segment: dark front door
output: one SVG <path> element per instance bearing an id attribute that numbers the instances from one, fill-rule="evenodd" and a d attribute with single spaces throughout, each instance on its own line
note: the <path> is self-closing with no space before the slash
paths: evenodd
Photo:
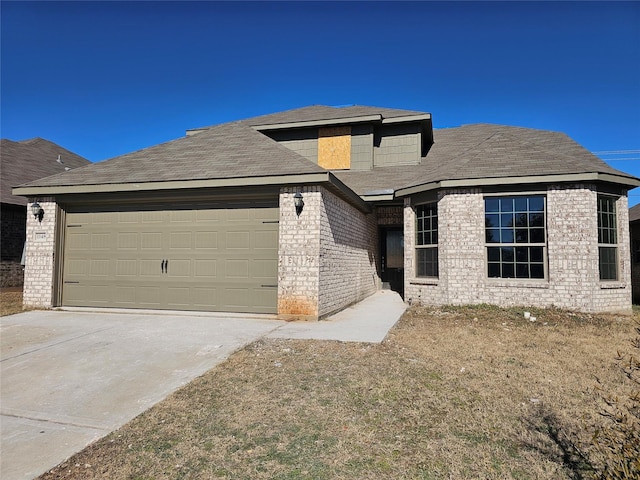
<path id="1" fill-rule="evenodd" d="M 403 229 L 399 227 L 391 227 L 381 229 L 381 260 L 382 280 L 385 287 L 397 292 L 403 297 L 404 291 L 404 242 Z"/>

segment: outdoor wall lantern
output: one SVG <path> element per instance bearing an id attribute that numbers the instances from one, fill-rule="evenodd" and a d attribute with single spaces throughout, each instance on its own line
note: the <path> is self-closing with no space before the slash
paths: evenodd
<path id="1" fill-rule="evenodd" d="M 35 218 L 37 218 L 41 223 L 45 212 L 37 201 L 36 201 L 31 205 L 31 210 Z"/>
<path id="2" fill-rule="evenodd" d="M 300 216 L 304 206 L 303 195 L 299 192 L 297 192 L 294 196 L 294 203 L 297 216 Z"/>

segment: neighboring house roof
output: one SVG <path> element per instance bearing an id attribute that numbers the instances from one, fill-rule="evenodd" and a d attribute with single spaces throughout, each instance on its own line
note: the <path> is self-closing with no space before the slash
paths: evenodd
<path id="1" fill-rule="evenodd" d="M 0 140 L 0 199 L 2 203 L 18 205 L 26 205 L 28 200 L 24 197 L 12 195 L 12 188 L 19 185 L 52 175 L 65 172 L 66 168 L 73 169 L 90 164 L 88 160 L 50 141 L 40 138 L 34 138 L 29 140 L 15 141 L 4 139 Z"/>
<path id="2" fill-rule="evenodd" d="M 632 223 L 637 221 L 640 220 L 640 204 L 637 204 L 629 209 L 629 222 Z"/>
<path id="3" fill-rule="evenodd" d="M 247 185 L 328 181 L 336 185 L 341 182 L 356 194 L 372 199 L 387 195 L 404 195 L 436 187 L 509 183 L 530 183 L 548 181 L 588 181 L 603 180 L 630 186 L 640 185 L 640 179 L 613 168 L 562 133 L 518 127 L 481 124 L 434 130 L 434 143 L 418 165 L 385 167 L 364 171 L 335 171 L 331 173 L 261 133 L 262 127 L 270 125 L 292 128 L 312 122 L 329 122 L 333 120 L 375 117 L 374 122 L 413 121 L 430 122 L 430 114 L 416 111 L 357 106 L 343 107 L 312 106 L 199 129 L 195 134 L 52 177 L 36 181 L 23 186 L 20 193 L 70 193 L 87 190 L 88 186 L 103 185 L 100 191 L 240 185 L 245 181 Z"/>

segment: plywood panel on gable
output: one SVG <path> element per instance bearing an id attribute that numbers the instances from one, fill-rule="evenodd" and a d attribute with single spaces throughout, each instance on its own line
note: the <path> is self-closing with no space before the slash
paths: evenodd
<path id="1" fill-rule="evenodd" d="M 341 126 L 339 127 L 331 127 L 319 128 L 318 133 L 318 165 L 326 169 L 349 169 L 351 157 L 351 126 Z"/>

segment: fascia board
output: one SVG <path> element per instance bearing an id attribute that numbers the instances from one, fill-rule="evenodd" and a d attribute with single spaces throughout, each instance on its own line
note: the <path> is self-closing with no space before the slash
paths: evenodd
<path id="1" fill-rule="evenodd" d="M 89 185 L 55 186 L 32 186 L 16 187 L 11 190 L 14 195 L 27 196 L 41 196 L 82 193 L 107 193 L 160 190 L 173 190 L 205 188 L 283 185 L 291 185 L 330 182 L 330 172 L 319 172 L 318 173 L 260 177 L 242 177 L 226 179 L 218 179 L 175 181 L 135 183 L 125 183 Z"/>
<path id="2" fill-rule="evenodd" d="M 258 125 L 253 125 L 252 128 L 259 131 L 308 127 L 319 127 L 333 125 L 349 124 L 369 122 L 382 122 L 382 116 L 378 114 L 372 115 L 332 119 L 297 122 L 293 122 L 276 124 Z"/>
<path id="3" fill-rule="evenodd" d="M 529 176 L 517 177 L 504 177 L 454 180 L 443 180 L 439 182 L 433 182 L 400 189 L 396 191 L 396 196 L 400 197 L 438 188 L 453 188 L 524 184 L 565 182 L 605 182 L 624 185 L 631 187 L 640 186 L 640 179 L 604 173 L 590 172 L 592 173 Z"/>
<path id="4" fill-rule="evenodd" d="M 411 122 L 420 121 L 431 120 L 432 116 L 428 114 L 413 115 L 397 117 L 385 118 L 382 120 L 382 124 L 389 124 L 398 123 Z"/>

